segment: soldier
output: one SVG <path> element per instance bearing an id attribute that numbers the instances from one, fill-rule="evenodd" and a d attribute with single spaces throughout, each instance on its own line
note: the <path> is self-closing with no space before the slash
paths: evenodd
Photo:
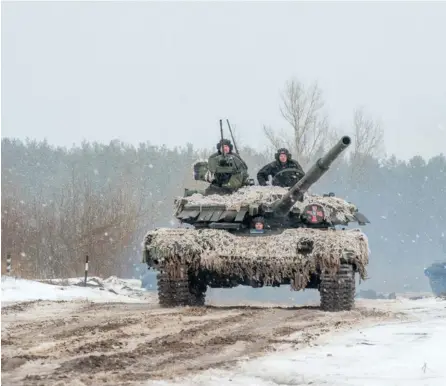
<path id="1" fill-rule="evenodd" d="M 262 234 L 264 233 L 266 228 L 270 228 L 265 224 L 265 219 L 261 216 L 256 216 L 252 221 L 250 229 L 250 233 L 253 234 Z"/>
<path id="2" fill-rule="evenodd" d="M 264 219 L 262 216 L 258 216 L 254 218 L 252 222 L 254 229 L 258 231 L 263 231 L 265 223 L 264 224 Z"/>
<path id="3" fill-rule="evenodd" d="M 247 183 L 248 177 L 248 168 L 246 164 L 240 156 L 232 152 L 233 146 L 230 140 L 222 139 L 216 144 L 217 152 L 211 155 L 208 160 L 208 172 L 206 178 L 211 184 L 206 191 L 206 194 L 221 193 L 231 193 L 240 188 Z"/>
<path id="4" fill-rule="evenodd" d="M 276 185 L 284 187 L 290 187 L 305 175 L 305 173 L 300 165 L 297 161 L 292 159 L 290 152 L 285 148 L 280 148 L 275 155 L 275 161 L 272 162 L 264 166 L 258 173 L 257 178 L 260 185 L 265 186 L 267 183 L 269 175 L 271 175 L 273 180 L 271 185 Z"/>

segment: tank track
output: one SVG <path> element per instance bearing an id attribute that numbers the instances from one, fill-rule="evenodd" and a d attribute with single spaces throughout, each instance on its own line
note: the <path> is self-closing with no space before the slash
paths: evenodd
<path id="1" fill-rule="evenodd" d="M 159 304 L 163 307 L 192 306 L 196 307 L 205 305 L 205 301 L 206 285 L 198 282 L 198 279 L 186 273 L 181 277 L 171 278 L 166 271 L 162 271 L 157 274 L 158 292 Z"/>
<path id="2" fill-rule="evenodd" d="M 341 263 L 339 270 L 334 276 L 323 273 L 321 275 L 321 281 L 319 289 L 320 293 L 320 306 L 323 311 L 330 311 L 334 312 L 339 311 L 348 311 L 353 309 L 355 300 L 355 273 L 353 265 L 345 263 Z"/>

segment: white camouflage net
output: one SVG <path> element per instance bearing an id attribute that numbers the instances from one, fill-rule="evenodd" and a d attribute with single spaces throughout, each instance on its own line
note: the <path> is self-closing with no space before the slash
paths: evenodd
<path id="1" fill-rule="evenodd" d="M 192 229 L 170 229 L 165 228 L 148 232 L 143 243 L 146 259 L 157 260 L 158 266 L 173 273 L 179 265 L 189 265 L 193 270 L 207 269 L 219 274 L 261 280 L 267 285 L 276 281 L 281 282 L 282 278 L 289 278 L 293 289 L 298 290 L 304 288 L 312 273 L 323 270 L 333 274 L 338 270 L 342 258 L 348 258 L 349 262 L 355 264 L 362 279 L 365 279 L 369 253 L 367 237 L 358 229 L 341 231 L 303 228 L 285 230 L 281 235 L 263 236 L 236 236 L 226 231 L 207 229 L 198 230 Z M 307 245 L 311 245 L 311 249 L 304 250 Z"/>
<path id="2" fill-rule="evenodd" d="M 241 207 L 246 207 L 250 205 L 257 205 L 264 204 L 269 205 L 278 200 L 287 193 L 289 189 L 276 186 L 251 186 L 242 188 L 229 195 L 217 195 L 217 194 L 205 196 L 201 194 L 197 193 L 185 198 L 180 198 L 176 200 L 176 213 L 180 212 L 184 206 L 197 206 L 201 207 L 208 206 L 223 206 L 228 210 L 235 210 L 239 211 Z M 318 204 L 324 207 L 325 214 L 327 218 L 336 219 L 339 223 L 343 223 L 354 220 L 352 218 L 357 209 L 355 205 L 350 203 L 339 197 L 325 197 L 318 195 L 313 195 L 305 193 L 303 202 L 298 201 L 293 205 L 301 211 L 309 204 Z"/>

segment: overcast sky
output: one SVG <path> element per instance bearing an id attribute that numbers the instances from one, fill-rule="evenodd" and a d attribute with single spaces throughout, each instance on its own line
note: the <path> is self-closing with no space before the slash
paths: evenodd
<path id="1" fill-rule="evenodd" d="M 351 130 L 352 110 L 360 104 L 384 122 L 386 150 L 403 158 L 418 154 L 429 156 L 446 151 L 446 3 L 249 3 L 95 2 L 2 3 L 1 29 L 2 79 L 2 136 L 47 138 L 50 143 L 69 146 L 84 139 L 108 142 L 115 138 L 134 143 L 148 140 L 156 144 L 181 145 L 189 141 L 200 147 L 214 147 L 219 137 L 218 119 L 229 118 L 244 143 L 259 147 L 266 143 L 262 130 L 263 123 L 278 128 L 287 127 L 279 113 L 280 98 L 279 93 L 287 79 L 295 77 L 308 84 L 316 79 L 323 90 L 331 120 L 346 132 Z"/>

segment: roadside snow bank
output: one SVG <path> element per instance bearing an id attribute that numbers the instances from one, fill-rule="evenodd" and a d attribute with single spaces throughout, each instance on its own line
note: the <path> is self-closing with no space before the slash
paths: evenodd
<path id="1" fill-rule="evenodd" d="M 113 277 L 104 280 L 99 278 L 90 278 L 87 282 L 87 287 L 80 286 L 79 283 L 83 282 L 83 278 L 60 279 L 44 282 L 35 281 L 5 276 L 2 276 L 2 304 L 6 303 L 37 300 L 48 300 L 52 301 L 61 300 L 86 300 L 94 302 L 146 302 L 149 295 L 145 293 L 133 283 L 129 282 Z M 50 282 L 55 284 L 48 284 Z"/>
<path id="2" fill-rule="evenodd" d="M 446 339 L 446 302 L 435 298 L 416 300 L 399 299 L 395 301 L 396 311 L 406 311 L 412 318 L 409 322 L 387 323 L 372 327 L 359 329 L 353 332 L 333 335 L 317 346 L 295 351 L 287 351 L 268 355 L 261 358 L 243 362 L 235 366 L 232 371 L 212 370 L 173 383 L 166 381 L 151 381 L 144 385 L 205 385 L 209 386 L 240 385 L 272 386 L 283 385 L 330 385 L 345 386 L 349 385 L 382 386 L 398 385 L 405 386 L 417 385 L 442 386 L 446 384 L 446 369 L 443 352 Z"/>
<path id="3" fill-rule="evenodd" d="M 145 298 L 148 292 L 143 288 L 141 288 L 141 280 L 135 279 L 122 279 L 115 276 L 112 276 L 106 279 L 92 276 L 87 278 L 87 287 L 92 288 L 104 289 L 113 293 L 133 297 Z M 84 277 L 77 277 L 75 278 L 41 280 L 40 282 L 56 285 L 69 286 L 77 286 L 84 287 Z"/>

